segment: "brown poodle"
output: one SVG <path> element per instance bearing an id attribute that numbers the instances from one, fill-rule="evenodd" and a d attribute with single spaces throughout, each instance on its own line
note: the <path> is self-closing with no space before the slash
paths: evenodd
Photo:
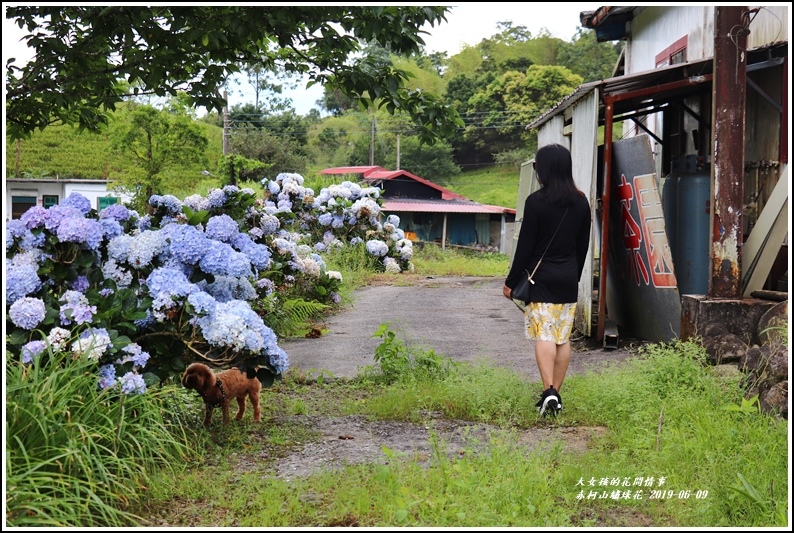
<path id="1" fill-rule="evenodd" d="M 193 363 L 188 366 L 183 375 L 182 380 L 183 387 L 196 390 L 203 399 L 205 404 L 205 412 L 204 425 L 209 427 L 214 407 L 223 407 L 223 424 L 230 424 L 230 402 L 236 398 L 239 408 L 235 418 L 241 420 L 245 411 L 246 397 L 250 398 L 254 412 L 253 416 L 255 422 L 260 422 L 260 395 L 261 383 L 257 378 L 248 378 L 245 371 L 237 369 L 226 370 L 215 374 L 207 365 L 200 363 Z"/>

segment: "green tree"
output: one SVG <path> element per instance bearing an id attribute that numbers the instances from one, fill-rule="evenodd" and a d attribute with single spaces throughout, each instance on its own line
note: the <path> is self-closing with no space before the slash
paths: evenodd
<path id="1" fill-rule="evenodd" d="M 557 58 L 557 64 L 566 67 L 572 72 L 582 77 L 585 82 L 595 81 L 612 77 L 615 69 L 622 45 L 618 42 L 597 42 L 595 31 L 580 28 L 571 43 L 563 43 Z"/>
<path id="2" fill-rule="evenodd" d="M 190 186 L 191 182 L 196 183 L 202 178 L 199 172 L 194 176 L 184 170 L 184 166 L 205 165 L 208 140 L 202 128 L 187 116 L 158 110 L 148 105 L 134 105 L 128 113 L 122 113 L 111 132 L 111 147 L 124 155 L 133 158 L 136 165 L 133 171 L 120 174 L 117 181 L 128 189 L 136 191 L 135 207 L 143 212 L 147 199 L 153 194 L 162 194 L 169 179 L 180 181 L 182 186 Z"/>
<path id="3" fill-rule="evenodd" d="M 190 96 L 193 106 L 220 111 L 227 103 L 218 90 L 247 63 L 261 63 L 265 70 L 307 75 L 310 85 L 318 83 L 357 99 L 361 105 L 408 113 L 417 121 L 419 133 L 428 144 L 453 134 L 460 122 L 455 110 L 422 91 L 405 89 L 407 74 L 391 65 L 352 64 L 347 60 L 361 49 L 361 42 L 375 42 L 400 55 L 418 51 L 423 44 L 421 26 L 442 23 L 449 7 L 401 6 L 188 6 L 184 7 L 115 5 L 111 6 L 19 6 L 6 8 L 6 16 L 30 33 L 24 38 L 36 56 L 24 66 L 8 61 L 6 80 L 8 132 L 12 140 L 28 137 L 33 131 L 60 122 L 97 132 L 108 121 L 107 113 L 124 100 L 138 94 L 174 95 L 182 89 Z"/>
<path id="4" fill-rule="evenodd" d="M 237 167 L 236 180 L 243 181 L 260 181 L 266 177 L 275 179 L 275 175 L 268 175 L 268 171 L 304 173 L 307 165 L 307 150 L 297 139 L 287 133 L 283 135 L 277 135 L 268 128 L 257 128 L 251 125 L 241 125 L 234 129 L 229 139 L 230 155 L 234 154 L 262 163 L 263 165 L 250 165 L 243 167 Z"/>

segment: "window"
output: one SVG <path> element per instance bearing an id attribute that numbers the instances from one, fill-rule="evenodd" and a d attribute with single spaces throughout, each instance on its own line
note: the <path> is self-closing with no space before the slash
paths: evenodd
<path id="1" fill-rule="evenodd" d="M 97 205 L 97 210 L 100 211 L 105 208 L 115 204 L 119 203 L 119 197 L 99 197 L 97 200 L 98 204 Z"/>
<path id="2" fill-rule="evenodd" d="M 58 204 L 59 202 L 59 196 L 57 195 L 43 195 L 43 206 L 44 208 L 48 208 Z"/>
<path id="3" fill-rule="evenodd" d="M 676 41 L 661 52 L 655 56 L 656 69 L 670 65 L 685 63 L 687 60 L 687 56 L 688 36 L 684 36 Z"/>
<path id="4" fill-rule="evenodd" d="M 37 196 L 12 196 L 12 219 L 16 219 L 20 218 L 22 214 L 32 207 L 36 205 L 37 201 Z"/>

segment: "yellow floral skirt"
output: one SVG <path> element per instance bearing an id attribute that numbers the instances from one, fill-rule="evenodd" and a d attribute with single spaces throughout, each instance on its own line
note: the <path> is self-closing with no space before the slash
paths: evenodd
<path id="1" fill-rule="evenodd" d="M 559 345 L 568 342 L 572 331 L 576 307 L 576 303 L 557 304 L 553 303 L 532 302 L 527 304 L 524 314 L 526 338 L 530 340 L 552 341 Z"/>

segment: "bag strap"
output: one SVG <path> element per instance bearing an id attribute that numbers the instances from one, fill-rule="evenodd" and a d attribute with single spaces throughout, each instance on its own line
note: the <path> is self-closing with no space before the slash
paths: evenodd
<path id="1" fill-rule="evenodd" d="M 541 257 L 538 261 L 533 270 L 531 274 L 528 274 L 528 279 L 530 283 L 535 284 L 533 277 L 544 257 L 554 239 L 564 220 L 569 208 L 566 207 L 565 211 L 557 227 Z M 524 272 L 528 272 L 526 268 Z"/>

